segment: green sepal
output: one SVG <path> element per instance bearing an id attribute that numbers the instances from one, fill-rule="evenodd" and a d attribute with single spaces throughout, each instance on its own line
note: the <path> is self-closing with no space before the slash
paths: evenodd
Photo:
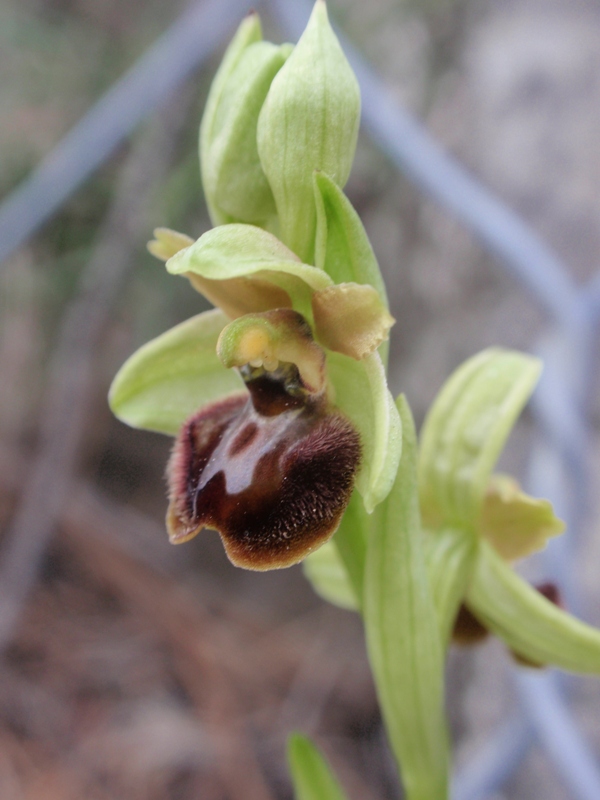
<path id="1" fill-rule="evenodd" d="M 402 428 L 398 412 L 388 389 L 384 367 L 378 353 L 374 353 L 359 361 L 338 353 L 327 352 L 327 374 L 334 389 L 334 401 L 337 407 L 351 419 L 360 434 L 362 447 L 362 464 L 356 480 L 356 486 L 362 497 L 368 514 L 386 498 L 393 484 L 400 460 L 402 445 Z"/>
<path id="2" fill-rule="evenodd" d="M 288 740 L 288 760 L 294 784 L 295 800 L 346 800 L 346 795 L 326 761 L 317 748 L 307 737 L 297 733 L 292 733 Z"/>
<path id="3" fill-rule="evenodd" d="M 352 282 L 371 285 L 376 289 L 385 305 L 389 307 L 385 285 L 373 250 L 360 218 L 341 188 L 325 172 L 315 172 L 313 179 L 317 214 L 317 227 L 315 245 L 315 265 L 325 270 L 336 283 Z"/>
<path id="4" fill-rule="evenodd" d="M 345 610 L 357 611 L 359 607 L 357 597 L 334 540 L 330 540 L 317 550 L 309 555 L 302 563 L 304 575 L 308 579 L 316 593 L 329 602 Z"/>
<path id="5" fill-rule="evenodd" d="M 325 270 L 336 284 L 348 282 L 371 285 L 377 290 L 385 307 L 390 308 L 384 282 L 374 253 L 368 237 L 359 216 L 342 190 L 329 176 L 322 172 L 317 172 L 313 175 L 317 220 L 315 246 L 315 265 Z M 384 364 L 387 364 L 389 343 L 386 339 L 378 348 Z"/>
<path id="6" fill-rule="evenodd" d="M 394 486 L 387 500 L 378 510 L 368 544 L 364 592 L 364 617 L 368 652 L 382 711 L 393 750 L 400 766 L 407 799 L 433 798 L 443 800 L 448 797 L 448 747 L 444 708 L 444 661 L 437 614 L 430 587 L 424 553 L 418 501 L 416 435 L 410 411 L 404 397 L 397 401 L 404 432 L 402 457 Z"/>
<path id="7" fill-rule="evenodd" d="M 492 469 L 516 420 L 537 382 L 541 369 L 541 362 L 534 357 L 510 350 L 488 349 L 471 358 L 458 368 L 444 385 L 430 409 L 422 429 L 419 466 L 421 507 L 427 527 L 437 527 L 441 524 L 475 529 Z"/>
<path id="8" fill-rule="evenodd" d="M 252 11 L 242 22 L 227 49 L 211 85 L 200 127 L 199 146 L 200 162 L 203 166 L 207 164 L 209 149 L 214 137 L 217 111 L 229 78 L 244 52 L 251 44 L 261 41 L 262 35 L 260 20 L 257 13 Z M 205 188 L 205 196 L 210 216 L 214 225 L 220 225 L 232 221 L 229 217 L 214 206 L 212 196 Z"/>
<path id="9" fill-rule="evenodd" d="M 214 281 L 224 281 L 240 279 L 258 279 L 286 292 L 293 308 L 310 320 L 312 315 L 311 306 L 311 292 L 331 286 L 332 282 L 328 275 L 316 267 L 301 263 L 296 256 L 278 239 L 270 233 L 255 226 L 243 224 L 231 224 L 216 227 L 206 232 L 190 247 L 180 251 L 167 262 L 166 267 L 171 274 L 184 274 Z M 244 308 L 241 313 L 266 310 L 264 308 Z"/>
<path id="10" fill-rule="evenodd" d="M 250 45 L 241 53 L 224 86 L 214 116 L 210 141 L 203 149 L 202 173 L 205 195 L 211 200 L 210 207 L 217 210 L 220 218 L 248 223 L 265 225 L 276 213 L 274 198 L 260 163 L 257 146 L 256 131 L 259 114 L 272 81 L 291 51 L 291 45 L 278 47 L 268 42 L 260 41 Z"/>
<path id="11" fill-rule="evenodd" d="M 354 157 L 360 116 L 360 93 L 356 79 L 329 24 L 325 2 L 317 0 L 305 31 L 290 56 L 273 81 L 260 114 L 258 125 L 258 150 L 263 169 L 272 189 L 279 217 L 280 237 L 304 262 L 313 263 L 316 217 L 313 178 L 314 170 L 323 170 L 342 187 L 347 181 Z"/>
<path id="12" fill-rule="evenodd" d="M 554 666 L 570 672 L 593 674 L 600 674 L 600 631 L 575 618 L 555 605 L 513 571 L 493 549 L 490 545 L 482 541 L 479 547 L 475 566 L 466 597 L 469 606 L 484 625 L 507 644 L 515 652 L 533 663 Z"/>
<path id="13" fill-rule="evenodd" d="M 191 318 L 142 346 L 123 365 L 113 380 L 109 394 L 109 403 L 113 412 L 119 419 L 133 427 L 175 435 L 186 419 L 202 405 L 234 393 L 244 391 L 244 384 L 238 373 L 224 368 L 216 354 L 217 340 L 228 319 L 220 310 L 214 309 Z"/>
<path id="14" fill-rule="evenodd" d="M 474 568 L 477 549 L 477 543 L 469 532 L 455 528 L 444 528 L 434 531 L 426 531 L 424 537 L 425 555 L 431 589 L 438 616 L 442 643 L 447 646 L 451 636 L 456 615 L 465 595 Z"/>

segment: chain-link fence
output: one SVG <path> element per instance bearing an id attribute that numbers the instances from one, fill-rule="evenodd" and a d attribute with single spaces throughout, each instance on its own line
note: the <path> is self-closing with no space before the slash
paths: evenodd
<path id="1" fill-rule="evenodd" d="M 468 229 L 505 271 L 522 284 L 547 316 L 547 329 L 537 348 L 545 363 L 544 375 L 533 401 L 537 433 L 529 471 L 529 487 L 535 495 L 550 497 L 567 523 L 568 534 L 551 543 L 544 556 L 545 574 L 560 584 L 571 609 L 586 613 L 574 574 L 574 562 L 590 497 L 591 399 L 595 383 L 596 343 L 600 327 L 600 274 L 583 287 L 574 283 L 566 267 L 520 217 L 448 155 L 423 126 L 391 97 L 383 82 L 348 41 L 341 41 L 362 87 L 364 128 L 393 164 L 425 194 Z M 137 124 L 166 100 L 230 35 L 236 23 L 250 8 L 248 0 L 206 0 L 192 5 L 84 117 L 56 147 L 40 167 L 0 206 L 0 261 L 18 249 L 110 155 Z M 534 742 L 541 744 L 574 799 L 591 800 L 600 799 L 600 767 L 568 704 L 572 680 L 550 671 L 534 672 L 514 667 L 513 678 L 520 702 L 492 737 L 455 778 L 453 800 L 485 799 L 502 787 Z M 40 559 L 52 529 L 47 524 L 43 531 L 25 530 L 10 554 L 10 571 L 29 576 L 12 596 L 0 585 L 4 606 L 2 632 L 6 641 L 19 604 L 35 577 L 35 562 Z M 264 0 L 288 38 L 296 40 L 310 12 L 309 3 L 299 0 Z"/>

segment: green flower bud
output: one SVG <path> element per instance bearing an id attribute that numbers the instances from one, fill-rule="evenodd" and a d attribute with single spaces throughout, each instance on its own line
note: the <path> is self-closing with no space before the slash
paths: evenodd
<path id="1" fill-rule="evenodd" d="M 238 62 L 245 49 L 253 43 L 261 41 L 262 35 L 259 16 L 253 11 L 243 20 L 228 47 L 218 70 L 213 80 L 206 104 L 200 128 L 199 149 L 201 169 L 206 201 L 212 221 L 216 225 L 228 222 L 227 216 L 218 210 L 214 203 L 211 192 L 208 190 L 205 171 L 209 161 L 209 149 L 217 128 L 216 121 L 217 113 L 228 79 Z"/>
<path id="2" fill-rule="evenodd" d="M 315 170 L 323 170 L 342 188 L 348 179 L 355 151 L 360 115 L 360 94 L 356 79 L 329 24 L 325 3 L 318 0 L 306 29 L 294 50 L 272 83 L 258 120 L 258 150 L 263 169 L 271 186 L 279 218 L 279 235 L 283 242 L 306 263 L 314 263 L 316 216 L 313 176 Z"/>
<path id="3" fill-rule="evenodd" d="M 259 160 L 256 139 L 256 129 L 259 114 L 272 81 L 291 51 L 292 45 L 277 46 L 260 40 L 260 22 L 254 13 L 244 21 L 229 48 L 213 84 L 201 126 L 200 141 L 201 168 L 204 190 L 212 220 L 216 224 L 238 221 L 262 225 L 275 216 L 276 211 L 273 196 Z"/>

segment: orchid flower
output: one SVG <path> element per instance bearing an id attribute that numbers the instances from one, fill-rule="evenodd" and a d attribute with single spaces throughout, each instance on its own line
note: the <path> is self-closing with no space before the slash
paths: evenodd
<path id="1" fill-rule="evenodd" d="M 217 226 L 197 239 L 163 228 L 156 229 L 149 251 L 166 262 L 168 273 L 184 277 L 216 307 L 163 334 L 133 355 L 116 375 L 109 397 L 115 415 L 132 426 L 177 435 L 168 469 L 169 499 L 167 526 L 172 543 L 186 542 L 206 527 L 218 529 L 231 562 L 250 569 L 272 569 L 295 564 L 333 535 L 356 486 L 369 513 L 389 494 L 400 459 L 401 432 L 398 414 L 387 387 L 385 369 L 388 333 L 393 322 L 376 260 L 359 218 L 335 179 L 346 181 L 354 152 L 359 111 L 358 90 L 352 73 L 329 26 L 324 4 L 318 1 L 305 34 L 294 49 L 258 41 L 260 30 L 256 14 L 246 18 L 228 51 L 211 90 L 201 130 L 201 157 L 206 198 Z M 304 95 L 295 88 L 309 65 L 324 62 L 329 68 Z M 306 117 L 317 120 L 309 138 L 301 139 Z M 284 244 L 267 226 L 285 234 Z"/>

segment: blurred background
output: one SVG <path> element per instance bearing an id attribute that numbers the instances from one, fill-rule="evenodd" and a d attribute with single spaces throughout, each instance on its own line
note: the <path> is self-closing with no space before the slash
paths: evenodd
<path id="1" fill-rule="evenodd" d="M 257 575 L 231 567 L 215 534 L 210 531 L 178 549 L 168 546 L 163 525 L 166 503 L 163 473 L 171 442 L 164 436 L 127 429 L 110 415 L 105 399 L 110 381 L 126 357 L 145 341 L 206 307 L 185 281 L 171 277 L 144 249 L 153 228 L 163 224 L 197 237 L 210 226 L 200 184 L 196 139 L 206 95 L 226 43 L 247 6 L 215 32 L 211 56 L 171 93 L 0 267 L 0 647 L 0 799 L 5 800 L 226 800 L 286 800 L 292 796 L 285 760 L 285 736 L 295 728 L 317 738 L 354 799 L 401 797 L 384 735 L 357 618 L 320 602 L 297 568 Z M 372 66 L 393 98 L 422 120 L 437 140 L 541 236 L 580 286 L 595 276 L 600 258 L 600 6 L 590 0 L 329 0 L 331 19 Z M 418 423 L 450 370 L 481 348 L 495 344 L 535 351 L 550 329 L 542 308 L 463 225 L 404 177 L 363 131 L 347 192 L 364 221 L 386 279 L 394 317 L 391 371 L 392 392 L 406 391 Z M 0 10 L 0 195 L 5 198 L 42 162 L 66 133 L 185 10 L 184 4 L 139 0 L 3 0 Z M 452 651 L 448 669 L 448 705 L 458 767 L 478 762 L 482 746 L 519 702 L 510 674 L 510 658 L 496 641 L 474 650 Z M 546 752 L 533 740 L 488 800 L 580 798 L 559 779 Z M 593 495 L 578 519 L 584 535 L 575 558 L 580 612 L 600 624 L 598 509 Z M 576 722 L 600 755 L 600 685 L 585 678 L 569 686 Z M 525 480 L 533 425 L 527 413 L 502 464 Z M 587 479 L 598 485 L 598 392 L 589 400 Z M 278 41 L 291 38 L 266 2 L 259 7 L 266 37 Z"/>

